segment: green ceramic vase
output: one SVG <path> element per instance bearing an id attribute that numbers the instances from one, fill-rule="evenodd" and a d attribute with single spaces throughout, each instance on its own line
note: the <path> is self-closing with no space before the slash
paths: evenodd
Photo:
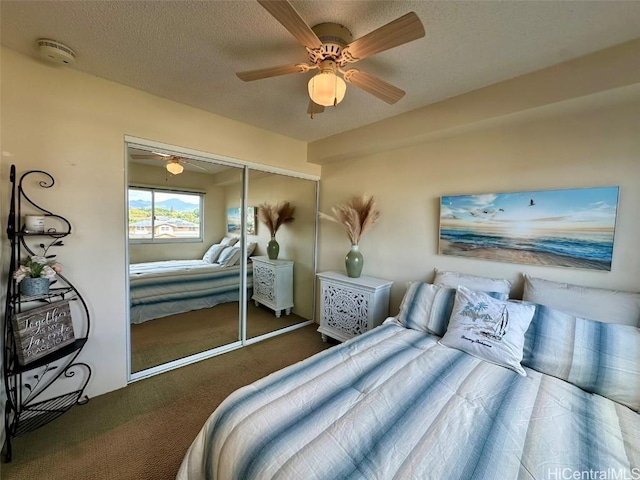
<path id="1" fill-rule="evenodd" d="M 274 236 L 272 236 L 270 241 L 268 242 L 267 249 L 268 258 L 272 260 L 276 260 L 278 258 L 279 250 L 279 245 L 275 238 L 275 234 Z"/>
<path id="2" fill-rule="evenodd" d="M 359 245 L 352 245 L 350 250 L 347 254 L 345 258 L 345 265 L 348 276 L 354 278 L 359 278 L 361 274 L 363 268 L 364 260 L 362 255 L 359 251 Z"/>

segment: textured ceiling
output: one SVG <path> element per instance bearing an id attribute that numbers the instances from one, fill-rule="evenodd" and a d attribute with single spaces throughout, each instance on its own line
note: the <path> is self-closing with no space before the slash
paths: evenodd
<path id="1" fill-rule="evenodd" d="M 234 72 L 307 61 L 305 49 L 255 1 L 0 1 L 2 45 L 36 57 L 35 39 L 44 37 L 59 40 L 76 51 L 78 60 L 72 68 L 304 141 L 317 140 L 561 62 L 637 38 L 640 34 L 640 1 L 354 1 L 291 1 L 310 26 L 327 21 L 346 25 L 356 39 L 410 11 L 415 11 L 425 25 L 426 37 L 358 62 L 355 66 L 405 90 L 408 94 L 393 107 L 350 85 L 344 101 L 312 119 L 306 114 L 308 102 L 306 83 L 312 72 L 272 78 L 246 83 L 239 80 Z"/>

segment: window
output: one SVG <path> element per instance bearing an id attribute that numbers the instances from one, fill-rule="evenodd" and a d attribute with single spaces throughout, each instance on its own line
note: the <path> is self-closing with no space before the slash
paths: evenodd
<path id="1" fill-rule="evenodd" d="M 128 189 L 128 221 L 129 239 L 140 243 L 157 242 L 185 242 L 202 241 L 202 194 L 136 187 Z"/>

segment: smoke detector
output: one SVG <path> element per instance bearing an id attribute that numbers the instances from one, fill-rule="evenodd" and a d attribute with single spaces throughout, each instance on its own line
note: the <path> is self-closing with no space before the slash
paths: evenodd
<path id="1" fill-rule="evenodd" d="M 75 52 L 67 46 L 57 41 L 49 39 L 37 39 L 37 44 L 40 56 L 46 60 L 61 65 L 72 65 L 75 61 Z"/>

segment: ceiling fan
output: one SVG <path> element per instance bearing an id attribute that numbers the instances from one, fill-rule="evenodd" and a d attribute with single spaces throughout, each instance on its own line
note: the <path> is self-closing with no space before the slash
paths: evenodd
<path id="1" fill-rule="evenodd" d="M 181 174 L 184 170 L 184 164 L 189 165 L 206 171 L 207 169 L 197 164 L 190 162 L 185 158 L 158 152 L 153 152 L 149 154 L 131 154 L 131 158 L 135 159 L 150 160 L 157 160 L 165 162 L 165 167 L 168 172 L 174 175 Z"/>
<path id="2" fill-rule="evenodd" d="M 311 27 L 303 20 L 291 4 L 286 0 L 256 0 L 263 7 L 295 37 L 307 50 L 309 63 L 292 64 L 236 73 L 238 77 L 245 82 L 294 73 L 305 73 L 316 68 L 320 71 L 309 80 L 308 87 L 310 101 L 307 113 L 311 114 L 323 112 L 325 106 L 335 106 L 343 100 L 346 90 L 346 82 L 359 88 L 390 104 L 394 104 L 405 95 L 404 91 L 372 75 L 354 68 L 344 69 L 350 64 L 425 36 L 424 28 L 418 16 L 412 11 L 354 41 L 351 32 L 344 26 L 333 23 L 324 23 Z"/>

